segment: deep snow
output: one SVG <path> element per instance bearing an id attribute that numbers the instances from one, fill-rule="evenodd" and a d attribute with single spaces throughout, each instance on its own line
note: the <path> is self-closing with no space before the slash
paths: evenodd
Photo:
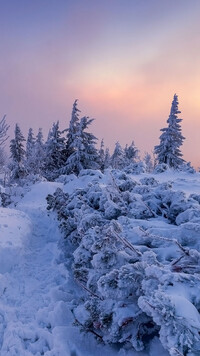
<path id="1" fill-rule="evenodd" d="M 73 317 L 71 311 L 71 303 L 78 289 L 71 278 L 70 272 L 65 267 L 58 246 L 60 235 L 56 218 L 53 213 L 49 213 L 46 209 L 46 196 L 53 193 L 57 187 L 63 187 L 63 183 L 55 183 L 44 182 L 35 184 L 31 188 L 14 208 L 0 208 L 0 347 L 2 356 L 28 356 L 32 355 L 59 356 L 131 356 L 168 356 L 167 352 L 163 350 L 159 340 L 154 339 L 148 352 L 119 351 L 113 347 L 101 345 L 93 336 L 80 333 L 78 328 L 73 325 Z M 154 176 L 159 181 L 172 181 L 173 189 L 182 190 L 188 194 L 193 193 L 200 193 L 200 174 L 174 174 L 168 172 Z M 80 179 L 72 178 L 65 186 L 65 191 L 70 192 L 81 185 L 87 184 L 92 178 L 84 176 Z M 166 225 L 161 221 L 156 221 L 156 229 L 167 230 Z M 181 314 L 183 312 L 180 306 L 181 300 L 177 296 L 176 300 Z M 133 176 L 136 181 L 147 175 Z M 151 225 L 154 233 L 155 226 Z M 106 185 L 106 180 L 101 182 Z"/>

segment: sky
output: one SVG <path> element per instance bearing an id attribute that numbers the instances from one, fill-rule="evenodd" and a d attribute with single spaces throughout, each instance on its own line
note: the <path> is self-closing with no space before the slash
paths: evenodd
<path id="1" fill-rule="evenodd" d="M 160 129 L 166 126 L 174 93 L 178 95 L 182 121 L 182 132 L 186 139 L 182 148 L 185 160 L 192 162 L 196 167 L 200 166 L 200 6 L 200 0 L 55 0 L 0 0 L 0 117 L 7 114 L 7 121 L 10 125 L 10 138 L 12 138 L 15 123 L 19 124 L 25 137 L 30 126 L 37 133 L 39 127 L 43 128 L 45 135 L 55 121 L 59 120 L 61 129 L 68 127 L 74 100 L 78 98 L 81 114 L 95 119 L 90 129 L 100 140 L 104 138 L 105 145 L 113 149 L 115 142 L 119 141 L 123 147 L 134 140 L 142 155 L 146 151 L 151 152 L 155 145 L 159 144 Z"/>

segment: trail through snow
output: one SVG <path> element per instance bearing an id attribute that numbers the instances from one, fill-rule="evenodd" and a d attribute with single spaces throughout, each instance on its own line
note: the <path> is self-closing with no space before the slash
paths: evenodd
<path id="1" fill-rule="evenodd" d="M 67 274 L 63 274 L 56 263 L 55 255 L 58 255 L 57 244 L 60 234 L 56 222 L 47 213 L 45 209 L 45 201 L 42 196 L 46 196 L 51 189 L 55 190 L 54 186 L 45 184 L 41 190 L 41 185 L 35 186 L 33 190 L 19 203 L 18 208 L 27 214 L 32 224 L 32 231 L 25 241 L 21 251 L 20 260 L 14 261 L 12 269 L 1 275 L 0 321 L 0 347 L 2 356 L 16 356 L 45 355 L 52 356 L 61 355 L 63 356 L 68 354 L 66 342 L 59 340 L 58 327 L 65 325 L 66 321 L 65 319 L 69 313 L 66 309 L 68 305 L 62 300 L 66 299 L 60 287 L 64 285 Z"/>
<path id="2" fill-rule="evenodd" d="M 0 356 L 81 356 L 149 356 L 168 355 L 163 349 L 158 340 L 153 340 L 150 352 L 135 352 L 131 350 L 124 350 L 99 343 L 92 334 L 80 333 L 79 329 L 72 324 L 74 320 L 70 310 L 72 302 L 79 290 L 72 280 L 71 275 L 62 261 L 58 245 L 60 234 L 56 218 L 46 210 L 46 196 L 53 193 L 57 187 L 62 186 L 62 183 L 54 183 L 45 182 L 33 185 L 31 189 L 18 204 L 16 209 L 0 209 L 0 225 L 4 238 L 0 244 L 0 256 L 3 262 L 0 261 Z M 16 237 L 18 243 L 13 243 Z"/>

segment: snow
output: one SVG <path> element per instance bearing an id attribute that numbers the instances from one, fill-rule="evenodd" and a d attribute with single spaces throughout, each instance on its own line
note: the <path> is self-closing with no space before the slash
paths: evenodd
<path id="1" fill-rule="evenodd" d="M 15 209 L 10 209 L 0 208 L 0 229 L 1 233 L 0 238 L 0 273 L 5 273 L 10 271 L 19 262 L 26 239 L 28 239 L 30 235 L 32 227 L 31 221 L 26 214 Z"/>
<path id="2" fill-rule="evenodd" d="M 12 209 L 0 208 L 0 227 L 1 231 L 0 244 L 0 249 L 3 249 L 7 247 L 18 248 L 19 246 L 19 248 L 23 247 L 24 239 L 28 237 L 30 234 L 32 226 L 31 225 L 31 221 L 28 216 L 24 213 L 19 211 L 20 210 Z"/>
<path id="3" fill-rule="evenodd" d="M 95 175 L 83 174 L 78 178 L 73 176 L 64 184 L 61 179 L 56 182 L 42 182 L 34 184 L 14 208 L 0 208 L 0 347 L 2 356 L 29 356 L 33 355 L 60 356 L 169 356 L 168 352 L 164 350 L 157 336 L 152 340 L 148 349 L 140 352 L 127 349 L 124 350 L 100 343 L 90 334 L 80 333 L 79 329 L 74 324 L 74 317 L 71 311 L 74 298 L 79 289 L 75 286 L 70 274 L 63 262 L 58 245 L 61 235 L 55 215 L 46 211 L 46 195 L 53 194 L 57 187 L 63 188 L 65 192 L 71 193 L 78 188 L 83 188 L 98 180 L 103 187 L 112 178 L 110 175 L 104 176 L 97 171 Z M 167 238 L 174 238 L 186 239 L 187 231 L 196 242 L 199 235 L 199 225 L 189 222 L 178 227 L 169 224 L 161 218 L 143 220 L 120 217 L 119 222 L 123 223 L 125 237 L 133 243 L 137 243 L 143 239 L 143 234 L 139 227 L 145 228 L 154 235 L 161 235 Z M 192 193 L 200 194 L 200 173 L 193 174 L 168 171 L 161 174 L 150 175 L 144 174 L 132 176 L 135 181 L 151 176 L 161 183 L 172 181 L 173 190 L 184 191 L 188 196 Z M 167 289 L 167 293 L 172 299 L 178 317 L 188 319 L 193 327 L 200 328 L 200 318 L 197 310 L 189 299 L 192 298 L 178 281 L 175 287 Z M 158 240 L 156 247 L 160 249 L 163 260 L 175 256 L 178 248 L 171 244 L 163 249 Z M 78 312 L 84 320 L 84 312 L 80 306 Z M 123 324 L 124 312 L 119 316 L 119 322 Z M 127 316 L 131 315 L 127 311 Z"/>
<path id="4" fill-rule="evenodd" d="M 0 208 L 0 229 L 1 233 L 0 250 L 0 323 L 0 347 L 2 356 L 29 356 L 33 355 L 58 356 L 99 356 L 103 355 L 108 356 L 122 356 L 123 352 L 119 352 L 108 346 L 104 347 L 96 341 L 92 335 L 81 335 L 78 328 L 73 326 L 74 318 L 71 312 L 71 302 L 74 297 L 68 277 L 68 273 L 59 260 L 59 253 L 57 245 L 60 235 L 56 220 L 46 212 L 46 195 L 54 192 L 57 187 L 62 187 L 61 183 L 42 182 L 33 185 L 31 189 L 18 204 L 16 209 Z M 126 356 L 138 356 L 137 353 L 127 351 Z M 145 352 L 139 355 L 147 356 Z"/>
<path id="5" fill-rule="evenodd" d="M 189 300 L 184 297 L 179 295 L 171 295 L 172 300 L 175 306 L 176 311 L 176 315 L 179 317 L 184 318 L 189 321 L 190 321 L 191 324 L 198 329 L 200 329 L 200 316 L 197 310 L 192 303 L 188 301 Z"/>
<path id="6" fill-rule="evenodd" d="M 0 208 L 1 239 L 0 244 L 0 254 L 1 258 L 0 269 L 0 278 L 1 286 L 0 291 L 1 299 L 0 303 L 1 329 L 0 343 L 2 355 L 14 356 L 17 355 L 23 356 L 44 354 L 53 356 L 60 355 L 66 355 L 67 346 L 63 349 L 54 345 L 57 341 L 60 327 L 66 324 L 66 319 L 65 315 L 69 317 L 69 312 L 65 313 L 67 307 L 63 301 L 65 293 L 60 286 L 67 277 L 67 270 L 66 272 L 56 264 L 56 256 L 58 256 L 57 242 L 60 236 L 57 224 L 48 215 L 46 211 L 46 203 L 45 199 L 47 194 L 54 191 L 59 184 L 49 183 L 40 183 L 33 186 L 17 206 L 21 210 Z"/>
<path id="7" fill-rule="evenodd" d="M 18 209 L 22 208 L 22 210 L 35 209 L 35 210 L 40 209 L 46 210 L 46 198 L 48 194 L 52 194 L 58 187 L 62 187 L 62 183 L 52 182 L 41 182 L 36 184 L 31 188 L 31 189 L 25 196 L 18 205 Z"/>
<path id="8" fill-rule="evenodd" d="M 144 174 L 143 176 L 153 177 L 161 183 L 167 182 L 171 182 L 172 184 L 173 189 L 179 191 L 184 191 L 187 196 L 188 196 L 192 193 L 200 194 L 200 173 L 198 172 L 192 174 L 184 172 L 177 172 L 171 169 L 170 169 L 164 173 L 156 174 L 155 175 L 149 174 L 150 175 Z M 137 180 L 141 179 L 141 176 L 137 177 L 138 176 L 134 176 L 134 179 Z"/>

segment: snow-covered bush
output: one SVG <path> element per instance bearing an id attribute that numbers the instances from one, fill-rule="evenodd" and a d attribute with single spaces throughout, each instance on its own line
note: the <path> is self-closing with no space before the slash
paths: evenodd
<path id="1" fill-rule="evenodd" d="M 132 163 L 128 166 L 124 168 L 124 171 L 128 174 L 138 174 L 145 173 L 146 171 L 146 167 L 144 162 L 142 161 L 138 161 L 140 162 Z"/>
<path id="2" fill-rule="evenodd" d="M 65 174 L 61 175 L 56 179 L 54 180 L 57 182 L 59 182 L 65 184 L 69 183 L 69 182 L 74 180 L 76 177 L 74 174 L 64 175 Z"/>
<path id="3" fill-rule="evenodd" d="M 153 177 L 146 177 L 141 179 L 140 180 L 141 184 L 146 185 L 148 185 L 154 187 L 158 186 L 158 181 Z"/>
<path id="4" fill-rule="evenodd" d="M 73 250 L 73 258 L 69 258 L 74 277 L 84 293 L 80 293 L 80 298 L 74 299 L 73 312 L 76 323 L 84 332 L 90 332 L 106 343 L 114 343 L 140 351 L 147 347 L 149 342 L 158 336 L 165 349 L 169 351 L 170 355 L 197 356 L 200 351 L 200 321 L 199 317 L 200 303 L 200 289 L 199 272 L 200 254 L 197 250 L 200 246 L 199 239 L 200 223 L 198 195 L 187 197 L 183 192 L 173 190 L 170 182 L 160 183 L 152 177 L 146 177 L 137 182 L 123 171 L 115 170 L 107 170 L 104 175 L 95 171 L 82 171 L 76 180 L 76 186 L 78 186 L 77 180 L 83 188 L 76 189 L 70 194 L 58 188 L 54 195 L 48 195 L 48 209 L 56 211 L 64 237 L 61 245 L 64 250 L 64 255 L 69 257 L 69 252 Z M 87 184 L 86 176 L 93 178 Z M 72 176 L 66 183 L 71 185 Z M 188 230 L 193 240 L 189 241 Z M 164 223 L 165 229 L 161 228 Z M 193 222 L 188 221 L 192 218 Z"/>
<path id="5" fill-rule="evenodd" d="M 184 172 L 193 174 L 197 172 L 196 171 L 194 167 L 192 165 L 191 167 L 191 162 L 187 162 L 187 163 L 182 164 L 179 168 L 178 170 Z"/>
<path id="6" fill-rule="evenodd" d="M 163 163 L 159 164 L 158 164 L 155 166 L 154 173 L 158 173 L 156 174 L 162 173 L 168 170 L 169 168 L 167 164 Z"/>

